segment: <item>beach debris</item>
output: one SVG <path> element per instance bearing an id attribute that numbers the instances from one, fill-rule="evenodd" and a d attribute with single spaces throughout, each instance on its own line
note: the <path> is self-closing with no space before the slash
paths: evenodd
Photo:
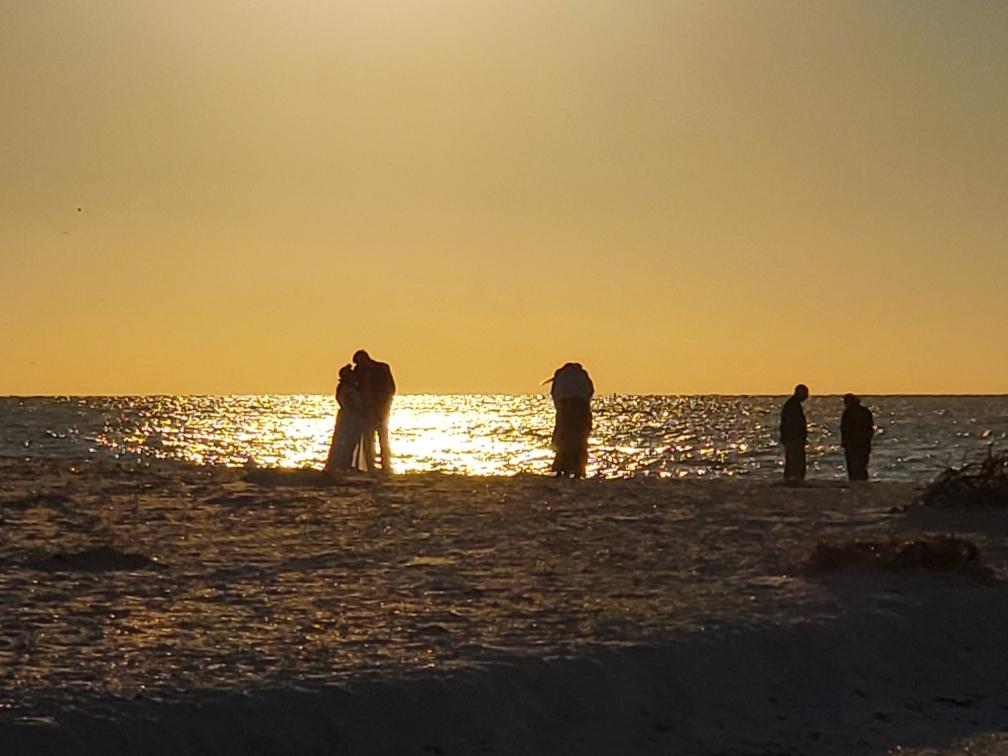
<path id="1" fill-rule="evenodd" d="M 979 461 L 968 462 L 959 467 L 947 468 L 928 484 L 918 499 L 919 503 L 926 506 L 952 508 L 977 507 L 1008 507 L 1008 452 L 995 453 L 993 447 L 989 447 L 986 457 Z"/>
<path id="2" fill-rule="evenodd" d="M 432 556 L 416 555 L 403 565 L 407 567 L 428 566 L 449 566 L 457 564 L 457 559 L 450 556 Z"/>
<path id="3" fill-rule="evenodd" d="M 962 574 L 984 580 L 993 579 L 993 571 L 984 563 L 980 549 L 973 541 L 950 534 L 946 535 L 926 535 L 904 540 L 867 540 L 819 541 L 802 565 L 802 571 L 808 573 L 832 572 L 843 569 L 907 570 L 915 569 Z"/>
<path id="4" fill-rule="evenodd" d="M 241 493 L 226 493 L 205 499 L 206 503 L 214 505 L 229 506 L 260 506 L 265 504 L 261 494 Z"/>
<path id="5" fill-rule="evenodd" d="M 73 571 L 94 572 L 148 570 L 157 570 L 165 568 L 155 560 L 138 553 L 123 552 L 113 547 L 103 545 L 76 552 L 59 552 L 32 565 L 36 569 L 54 572 L 68 572 Z"/>

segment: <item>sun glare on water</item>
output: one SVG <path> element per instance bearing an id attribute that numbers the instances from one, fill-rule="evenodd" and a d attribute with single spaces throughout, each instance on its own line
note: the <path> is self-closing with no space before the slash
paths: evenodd
<path id="1" fill-rule="evenodd" d="M 390 434 L 395 444 L 394 468 L 400 472 L 420 471 L 435 469 L 474 475 L 510 474 L 519 469 L 547 469 L 551 456 L 548 445 L 551 419 L 535 397 L 493 397 L 493 402 L 483 401 L 485 397 L 406 397 L 405 406 L 395 408 L 390 423 Z M 491 426 L 497 431 L 492 434 L 487 432 Z"/>
<path id="2" fill-rule="evenodd" d="M 77 459 L 89 456 L 175 460 L 198 465 L 322 468 L 330 445 L 337 408 L 334 397 L 314 395 L 261 395 L 257 396 L 177 396 L 14 399 L 0 405 L 1 451 L 9 455 Z M 682 397 L 599 395 L 593 399 L 593 430 L 589 440 L 588 475 L 609 478 L 652 476 L 667 478 L 780 475 L 781 457 L 776 429 L 780 397 Z M 554 418 L 553 404 L 546 395 L 399 395 L 395 400 L 389 422 L 393 473 L 436 471 L 468 475 L 545 474 L 550 470 L 553 453 L 550 444 Z M 1006 438 L 1004 398 L 947 398 L 879 397 L 871 400 L 881 427 L 872 462 L 880 477 L 899 479 L 927 477 L 949 461 L 985 451 L 989 443 Z M 809 401 L 811 464 L 817 475 L 843 479 L 845 471 L 836 422 L 838 397 L 814 397 Z"/>
<path id="3" fill-rule="evenodd" d="M 141 416 L 127 431 L 108 432 L 98 441 L 128 454 L 148 454 L 200 464 L 248 465 L 291 468 L 321 467 L 326 459 L 338 407 L 332 397 L 296 395 L 263 397 L 253 396 L 179 398 L 170 396 L 135 404 Z M 547 471 L 551 457 L 548 438 L 552 427 L 552 407 L 544 397 L 514 396 L 468 396 L 406 395 L 395 398 L 389 426 L 393 455 L 392 468 L 396 473 L 434 470 L 473 475 L 508 475 L 520 470 Z"/>

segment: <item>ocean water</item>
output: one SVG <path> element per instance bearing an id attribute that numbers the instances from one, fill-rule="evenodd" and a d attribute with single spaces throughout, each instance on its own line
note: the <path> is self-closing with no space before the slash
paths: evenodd
<path id="1" fill-rule="evenodd" d="M 172 459 L 203 465 L 290 467 L 322 466 L 328 448 L 336 405 L 332 397 L 312 395 L 260 395 L 256 396 L 0 398 L 0 456 L 34 458 Z M 777 437 L 778 411 L 784 397 L 668 396 L 596 396 L 588 474 L 608 478 L 640 476 L 676 477 L 771 476 L 779 473 L 782 462 Z M 395 472 L 439 471 L 470 475 L 506 475 L 548 472 L 551 456 L 549 442 L 554 412 L 547 396 L 405 395 L 396 398 L 390 424 Z M 987 447 L 1003 445 L 1008 434 L 1008 396 L 878 396 L 863 399 L 874 412 L 878 428 L 871 465 L 873 479 L 925 480 L 943 467 L 983 453 Z M 845 477 L 839 438 L 840 397 L 811 398 L 805 407 L 810 424 L 810 476 L 835 479 Z"/>

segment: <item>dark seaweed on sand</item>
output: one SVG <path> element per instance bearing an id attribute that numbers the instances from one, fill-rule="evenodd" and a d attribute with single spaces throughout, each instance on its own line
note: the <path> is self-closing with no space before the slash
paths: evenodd
<path id="1" fill-rule="evenodd" d="M 141 554 L 124 552 L 110 546 L 103 545 L 76 552 L 59 552 L 31 565 L 36 569 L 53 572 L 100 572 L 115 571 L 160 570 L 165 568 L 155 560 Z"/>
<path id="2" fill-rule="evenodd" d="M 992 446 L 983 460 L 966 463 L 959 467 L 950 467 L 937 476 L 925 489 L 918 500 L 922 505 L 938 507 L 1008 507 L 1008 452 L 994 453 Z"/>
<path id="3" fill-rule="evenodd" d="M 912 539 L 883 541 L 855 540 L 834 542 L 819 541 L 803 565 L 803 571 L 809 573 L 819 573 L 851 568 L 891 570 L 903 570 L 914 569 L 958 573 L 985 580 L 993 578 L 993 571 L 984 563 L 980 549 L 973 541 L 952 535 L 924 535 Z"/>

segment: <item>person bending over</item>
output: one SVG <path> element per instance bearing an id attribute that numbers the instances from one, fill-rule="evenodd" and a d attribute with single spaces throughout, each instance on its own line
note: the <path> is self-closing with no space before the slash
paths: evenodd
<path id="1" fill-rule="evenodd" d="M 580 363 L 569 362 L 557 370 L 551 380 L 551 394 L 556 410 L 556 417 L 552 440 L 556 455 L 551 469 L 558 476 L 584 477 L 586 473 L 588 441 L 592 426 L 591 401 L 594 389 L 590 376 Z"/>

